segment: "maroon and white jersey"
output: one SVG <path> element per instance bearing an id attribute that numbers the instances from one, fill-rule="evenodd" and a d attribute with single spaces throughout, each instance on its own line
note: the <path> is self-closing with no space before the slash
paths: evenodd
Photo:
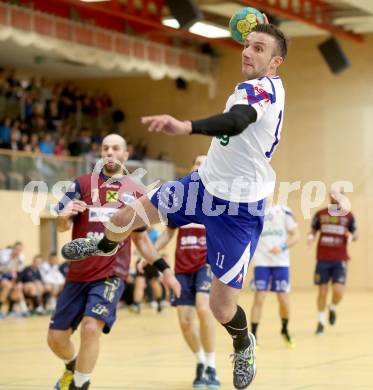
<path id="1" fill-rule="evenodd" d="M 193 273 L 197 271 L 206 264 L 207 249 L 206 240 L 206 234 L 205 227 L 202 225 L 194 223 L 179 227 L 178 231 L 175 255 L 175 273 Z"/>
<path id="2" fill-rule="evenodd" d="M 79 199 L 85 202 L 88 206 L 84 212 L 79 214 L 73 219 L 72 239 L 95 236 L 101 239 L 104 235 L 105 227 L 103 223 L 108 221 L 115 212 L 143 194 L 143 190 L 126 175 L 114 181 L 110 179 L 102 174 L 98 175 L 94 173 L 81 176 L 74 181 L 72 186 L 58 205 L 58 211 L 61 212 L 68 202 L 74 199 Z M 130 237 L 124 241 L 120 243 L 117 253 L 113 256 L 107 257 L 90 257 L 84 260 L 76 262 L 71 262 L 69 268 L 66 280 L 75 281 L 93 281 L 112 276 L 119 276 L 124 279 L 127 278 L 130 261 Z"/>
<path id="3" fill-rule="evenodd" d="M 355 218 L 351 212 L 344 216 L 333 216 L 328 213 L 328 209 L 326 208 L 317 212 L 312 221 L 312 229 L 320 232 L 317 250 L 317 257 L 318 261 L 328 260 L 345 261 L 350 260 L 347 251 L 347 246 L 349 233 L 355 233 L 356 227 Z"/>

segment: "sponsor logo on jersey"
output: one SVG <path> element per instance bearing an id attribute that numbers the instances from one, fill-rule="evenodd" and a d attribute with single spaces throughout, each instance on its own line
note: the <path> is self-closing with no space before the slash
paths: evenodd
<path id="1" fill-rule="evenodd" d="M 98 315 L 107 317 L 109 315 L 109 311 L 107 307 L 101 304 L 96 304 L 92 309 L 91 311 L 96 314 Z"/>
<path id="2" fill-rule="evenodd" d="M 216 136 L 217 139 L 220 140 L 220 144 L 223 146 L 227 146 L 229 144 L 230 138 L 228 135 L 219 135 L 221 136 Z"/>
<path id="3" fill-rule="evenodd" d="M 106 193 L 106 202 L 117 202 L 118 200 L 118 191 L 114 191 L 108 190 Z"/>

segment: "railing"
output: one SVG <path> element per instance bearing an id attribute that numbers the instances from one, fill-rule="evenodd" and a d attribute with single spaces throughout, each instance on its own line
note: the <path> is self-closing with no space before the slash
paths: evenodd
<path id="1" fill-rule="evenodd" d="M 0 149 L 0 189 L 5 190 L 15 190 L 19 191 L 23 190 L 27 183 L 31 181 L 41 181 L 45 182 L 50 190 L 57 181 L 62 180 L 70 180 L 84 173 L 86 165 L 83 158 L 73 157 L 47 156 L 42 154 L 7 150 Z"/>
<path id="2" fill-rule="evenodd" d="M 59 181 L 67 181 L 75 179 L 78 176 L 92 171 L 96 161 L 85 157 L 81 157 L 49 156 L 38 153 L 33 153 L 0 149 L 0 190 L 8 190 L 23 191 L 26 185 L 31 181 L 41 181 L 46 183 L 49 191 L 52 191 L 54 185 Z M 143 161 L 128 160 L 125 165 L 129 172 L 133 172 L 140 168 L 136 175 L 139 180 L 146 185 L 159 181 L 162 182 L 175 179 L 175 168 L 174 164 L 170 162 L 147 159 Z"/>

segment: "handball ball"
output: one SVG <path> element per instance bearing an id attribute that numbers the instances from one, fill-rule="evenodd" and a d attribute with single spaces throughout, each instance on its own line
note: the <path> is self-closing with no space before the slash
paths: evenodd
<path id="1" fill-rule="evenodd" d="M 254 8 L 250 7 L 245 7 L 238 10 L 231 18 L 229 23 L 229 27 L 232 38 L 238 43 L 243 44 L 245 41 L 248 35 L 256 25 L 264 23 L 264 18 L 261 12 Z"/>

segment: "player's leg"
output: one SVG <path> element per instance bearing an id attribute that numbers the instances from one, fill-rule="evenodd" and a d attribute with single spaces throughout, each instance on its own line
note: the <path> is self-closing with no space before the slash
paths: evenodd
<path id="1" fill-rule="evenodd" d="M 220 388 L 220 381 L 217 374 L 215 352 L 215 321 L 209 305 L 209 293 L 199 291 L 196 295 L 196 310 L 200 325 L 200 338 L 203 349 L 205 353 L 206 360 L 205 369 L 205 377 L 207 388 Z M 209 285 L 207 289 L 211 289 Z"/>
<path id="2" fill-rule="evenodd" d="M 159 276 L 155 277 L 152 277 L 150 280 L 150 285 L 153 293 L 153 297 L 156 301 L 157 305 L 157 311 L 159 314 L 162 310 L 162 298 L 163 292 Z"/>
<path id="3" fill-rule="evenodd" d="M 1 281 L 0 279 L 0 319 L 4 319 L 6 317 L 5 316 L 2 311 L 3 307 L 3 305 L 7 302 L 8 298 L 9 295 L 13 285 L 11 281 L 12 280 L 8 280 L 3 274 Z"/>
<path id="4" fill-rule="evenodd" d="M 289 267 L 284 267 L 281 266 L 277 267 L 271 267 L 272 280 L 271 285 L 271 291 L 276 293 L 279 306 L 279 313 L 281 320 L 282 325 L 281 328 L 281 334 L 288 347 L 291 348 L 295 347 L 295 343 L 291 337 L 288 329 L 288 325 L 290 317 L 290 301 L 289 297 L 290 287 L 290 280 Z"/>
<path id="5" fill-rule="evenodd" d="M 26 299 L 27 300 L 31 301 L 32 309 L 31 308 L 32 313 L 36 313 L 36 310 L 39 305 L 37 290 L 36 283 L 34 282 L 27 282 L 23 284 L 23 292 Z"/>
<path id="6" fill-rule="evenodd" d="M 264 303 L 266 295 L 266 291 L 255 291 L 254 295 L 253 304 L 251 310 L 251 332 L 255 337 L 257 340 L 257 332 L 258 328 L 261 318 L 262 310 Z"/>
<path id="7" fill-rule="evenodd" d="M 325 311 L 327 303 L 328 285 L 331 278 L 332 277 L 330 264 L 326 261 L 317 261 L 316 268 L 314 278 L 314 282 L 318 287 L 317 303 L 318 317 L 318 321 L 316 331 L 316 335 L 321 335 L 324 333 L 325 317 Z"/>
<path id="8" fill-rule="evenodd" d="M 197 328 L 194 320 L 195 316 L 195 310 L 194 306 L 188 305 L 177 305 L 177 311 L 179 324 L 183 337 L 190 349 L 196 357 L 196 372 L 192 384 L 194 388 L 201 388 L 205 387 L 204 371 L 205 367 L 205 355 L 201 345 L 201 343 Z"/>
<path id="9" fill-rule="evenodd" d="M 254 280 L 255 290 L 253 304 L 251 310 L 251 332 L 257 340 L 257 331 L 261 317 L 262 309 L 267 291 L 269 287 L 270 277 L 270 267 L 265 267 L 258 266 L 254 268 Z"/>
<path id="10" fill-rule="evenodd" d="M 69 390 L 69 387 L 72 382 L 74 373 L 77 355 L 73 344 L 71 340 L 71 336 L 73 332 L 78 326 L 81 320 L 84 311 L 86 298 L 85 288 L 86 284 L 82 282 L 71 282 L 67 281 L 63 290 L 58 298 L 55 312 L 54 312 L 50 322 L 47 340 L 50 348 L 56 356 L 63 360 L 65 367 L 63 374 L 57 382 L 54 388 L 56 390 Z"/>
<path id="11" fill-rule="evenodd" d="M 97 361 L 99 353 L 100 340 L 102 332 L 105 326 L 105 322 L 89 316 L 84 316 L 80 326 L 80 346 L 76 362 L 76 368 L 74 374 L 74 381 L 73 381 L 75 388 L 80 389 L 87 383 L 89 383 L 91 375 L 93 371 Z"/>
<path id="12" fill-rule="evenodd" d="M 331 303 L 329 306 L 329 324 L 334 325 L 336 321 L 336 307 L 341 301 L 344 295 L 345 290 L 345 286 L 347 274 L 347 262 L 335 262 L 333 269 L 332 280 L 332 298 Z"/>
<path id="13" fill-rule="evenodd" d="M 236 389 L 243 389 L 249 386 L 255 377 L 256 369 L 255 349 L 256 344 L 254 335 L 248 331 L 246 315 L 242 307 L 237 304 L 242 285 L 247 272 L 248 264 L 255 251 L 263 226 L 264 202 L 259 202 L 252 204 L 234 204 L 214 197 L 212 207 L 214 209 L 226 207 L 225 212 L 216 217 L 210 217 L 205 219 L 204 223 L 206 227 L 207 235 L 208 259 L 213 275 L 210 297 L 210 306 L 215 317 L 225 328 L 233 340 L 234 356 L 233 382 Z"/>
<path id="14" fill-rule="evenodd" d="M 281 330 L 281 334 L 285 340 L 286 344 L 289 348 L 293 348 L 295 347 L 295 343 L 293 339 L 290 334 L 288 327 L 290 316 L 290 304 L 289 293 L 287 292 L 280 292 L 276 294 L 277 296 L 278 301 L 279 305 L 279 312 L 281 320 L 282 325 Z"/>
<path id="15" fill-rule="evenodd" d="M 89 282 L 88 298 L 86 303 L 80 332 L 81 342 L 76 362 L 76 367 L 73 380 L 70 386 L 69 390 L 85 390 L 89 388 L 91 375 L 96 364 L 99 353 L 99 345 L 102 332 L 109 333 L 116 319 L 116 308 L 124 289 L 124 282 L 118 277 L 112 277 L 103 281 Z"/>
<path id="16" fill-rule="evenodd" d="M 340 283 L 333 283 L 332 286 L 332 300 L 330 305 L 329 306 L 329 323 L 330 325 L 334 325 L 336 321 L 336 308 L 337 306 L 341 301 L 343 297 L 345 289 L 345 285 Z"/>
<path id="17" fill-rule="evenodd" d="M 144 291 L 146 286 L 146 281 L 145 276 L 144 274 L 137 271 L 137 273 L 135 277 L 134 286 L 134 292 L 133 303 L 131 306 L 131 311 L 137 314 L 141 313 L 141 305 L 143 302 L 144 295 Z"/>
<path id="18" fill-rule="evenodd" d="M 81 260 L 90 256 L 108 256 L 113 255 L 116 251 L 119 243 L 127 238 L 133 230 L 140 228 L 146 225 L 152 225 L 160 222 L 160 216 L 157 209 L 147 196 L 143 196 L 118 211 L 111 217 L 109 224 L 105 230 L 105 236 L 100 240 L 94 237 L 88 238 L 81 238 L 74 240 L 67 244 L 62 249 L 62 253 L 64 258 L 72 260 Z"/>
<path id="19" fill-rule="evenodd" d="M 234 350 L 234 364 L 233 381 L 236 389 L 244 389 L 251 383 L 254 378 L 256 373 L 255 352 L 255 338 L 248 330 L 246 315 L 242 307 L 237 304 L 240 292 L 240 289 L 234 288 L 229 285 L 222 282 L 214 275 L 212 279 L 212 283 L 210 295 L 210 307 L 215 317 L 225 328 L 232 338 Z"/>
<path id="20" fill-rule="evenodd" d="M 179 273 L 175 275 L 181 286 L 181 294 L 179 298 L 176 297 L 172 299 L 172 306 L 176 306 L 177 310 L 179 325 L 184 338 L 191 351 L 195 354 L 196 360 L 196 374 L 192 383 L 195 388 L 205 387 L 204 371 L 205 367 L 205 355 L 201 345 L 199 334 L 194 321 L 195 313 L 195 302 L 196 304 L 193 278 L 194 280 L 194 274 L 183 274 Z"/>
<path id="21" fill-rule="evenodd" d="M 194 277 L 195 304 L 200 326 L 200 337 L 202 346 L 206 356 L 205 375 L 206 384 L 208 388 L 220 388 L 220 381 L 217 374 L 215 356 L 215 321 L 209 305 L 209 292 L 210 294 L 212 275 L 210 267 L 211 266 L 205 265 L 195 272 Z"/>

